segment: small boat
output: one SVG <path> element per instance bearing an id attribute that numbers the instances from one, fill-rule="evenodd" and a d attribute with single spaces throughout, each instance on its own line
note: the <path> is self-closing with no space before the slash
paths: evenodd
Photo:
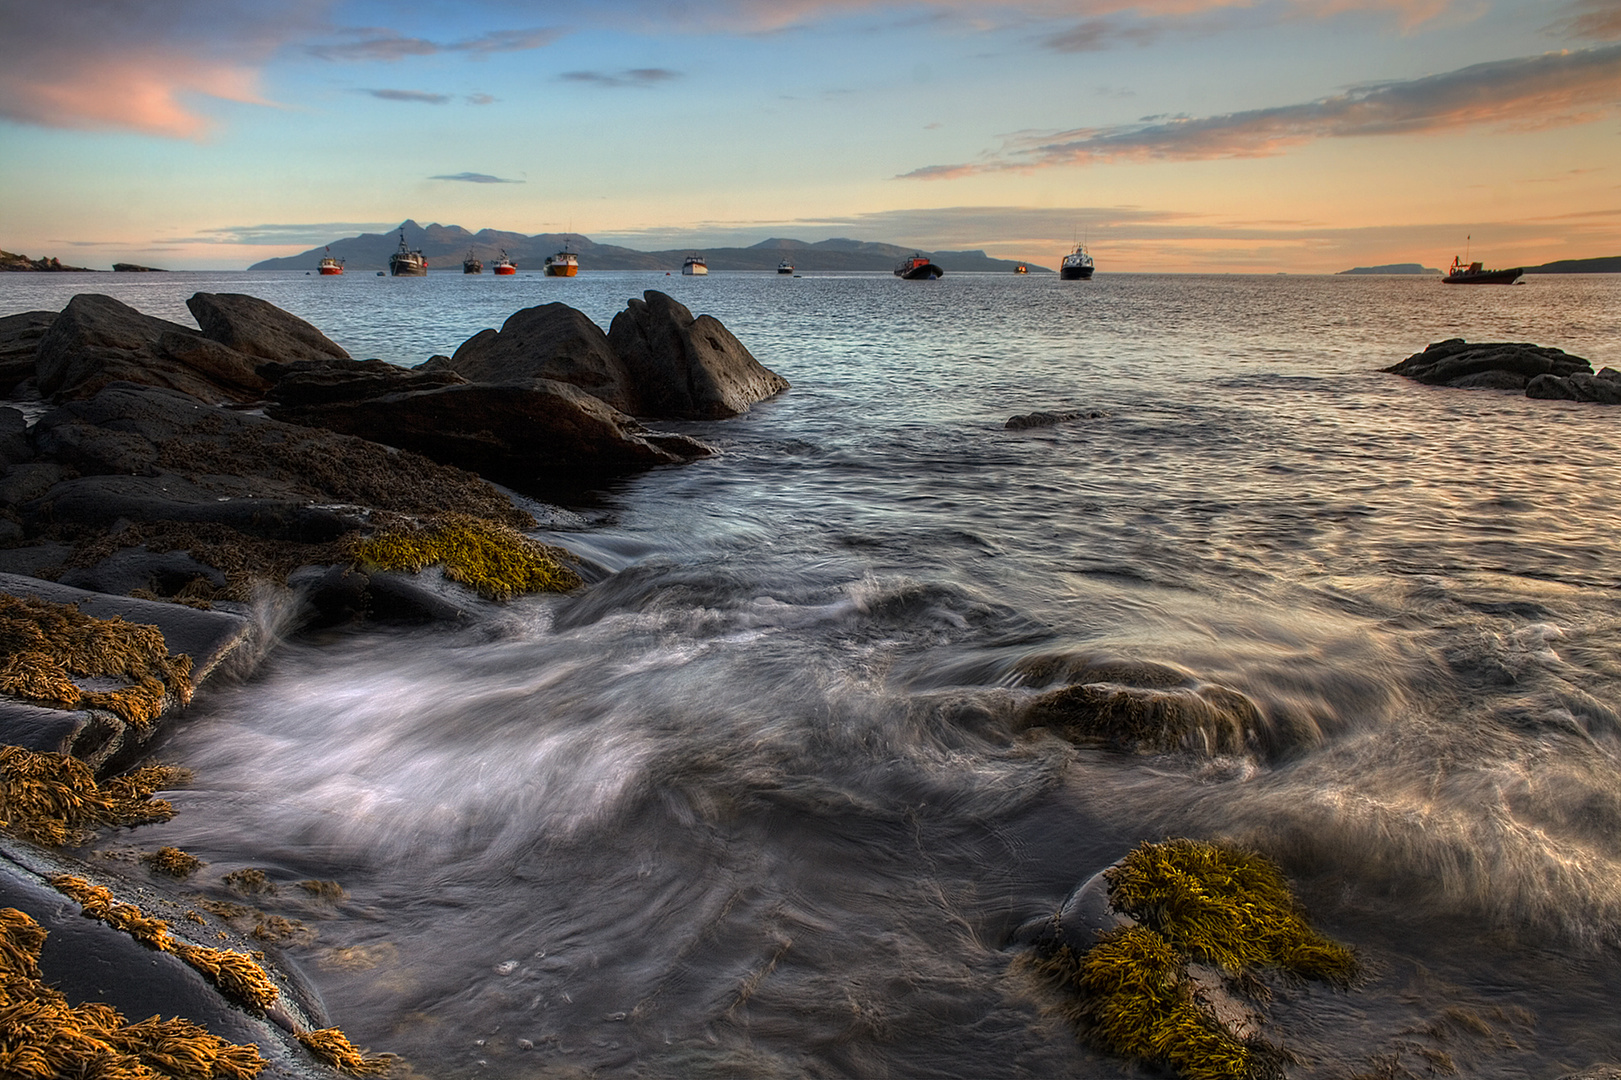
<path id="1" fill-rule="evenodd" d="M 566 241 L 562 250 L 546 258 L 544 262 L 544 275 L 554 277 L 573 277 L 578 275 L 578 259 L 576 254 L 571 251 Z"/>
<path id="2" fill-rule="evenodd" d="M 402 228 L 400 235 L 398 251 L 389 257 L 389 273 L 394 276 L 425 276 L 427 272 L 427 261 L 421 251 L 408 248 Z"/>
<path id="3" fill-rule="evenodd" d="M 701 255 L 694 253 L 685 259 L 682 269 L 682 274 L 689 276 L 703 276 L 708 274 L 707 264 Z"/>
<path id="4" fill-rule="evenodd" d="M 1028 274 L 1028 268 L 1026 264 L 1020 263 L 1015 266 L 1013 273 L 1021 275 Z"/>
<path id="5" fill-rule="evenodd" d="M 784 259 L 777 265 L 776 272 L 780 275 L 792 275 L 795 268 L 791 261 Z"/>
<path id="6" fill-rule="evenodd" d="M 463 263 L 463 270 L 464 274 L 481 274 L 483 271 L 483 265 L 482 261 L 476 258 L 474 252 L 470 249 Z"/>
<path id="7" fill-rule="evenodd" d="M 498 276 L 515 275 L 517 270 L 516 264 L 512 262 L 503 248 L 500 258 L 492 265 L 492 273 Z"/>
<path id="8" fill-rule="evenodd" d="M 894 270 L 895 275 L 906 280 L 932 280 L 942 277 L 944 273 L 943 269 L 932 263 L 928 257 L 919 253 L 915 253 L 901 262 Z"/>
<path id="9" fill-rule="evenodd" d="M 1524 267 L 1499 270 L 1485 270 L 1482 263 L 1478 261 L 1466 263 L 1455 256 L 1447 275 L 1442 278 L 1443 283 L 1456 284 L 1514 284 L 1524 275 Z"/>
<path id="10" fill-rule="evenodd" d="M 318 265 L 319 274 L 323 276 L 342 275 L 344 271 L 344 260 L 331 256 L 329 246 L 325 255 L 320 261 Z"/>
<path id="11" fill-rule="evenodd" d="M 1093 275 L 1095 267 L 1094 261 L 1083 244 L 1075 248 L 1073 252 L 1063 258 L 1060 270 L 1060 280 L 1089 280 Z"/>

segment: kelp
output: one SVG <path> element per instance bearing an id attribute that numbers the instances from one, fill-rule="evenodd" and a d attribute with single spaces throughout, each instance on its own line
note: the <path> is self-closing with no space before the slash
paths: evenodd
<path id="1" fill-rule="evenodd" d="M 350 554 L 365 567 L 416 573 L 432 565 L 442 565 L 447 579 L 466 585 L 488 599 L 505 600 L 520 594 L 547 591 L 566 591 L 582 585 L 581 578 L 562 561 L 568 553 L 535 540 L 509 526 L 464 515 L 443 515 L 420 526 L 387 531 L 350 542 Z"/>
<path id="2" fill-rule="evenodd" d="M 83 842 L 96 826 L 141 824 L 171 820 L 175 812 L 167 801 L 150 799 L 154 792 L 190 781 L 186 770 L 168 766 L 149 766 L 104 782 L 98 782 L 89 767 L 74 757 L 57 753 L 41 753 L 14 746 L 0 747 L 0 827 L 34 842 L 54 846 Z"/>
<path id="3" fill-rule="evenodd" d="M 1201 995 L 1205 991 L 1189 973 L 1189 963 L 1209 964 L 1228 975 L 1228 984 L 1261 986 L 1255 972 L 1269 969 L 1347 987 L 1358 974 L 1355 953 L 1310 928 L 1279 868 L 1258 853 L 1185 839 L 1143 844 L 1105 873 L 1112 908 L 1135 920 L 1101 934 L 1096 944 L 1082 955 L 1063 943 L 1050 947 L 1035 961 L 1037 970 L 1073 994 L 1066 1012 L 1101 1050 L 1168 1067 L 1189 1080 L 1253 1080 L 1277 1073 L 1278 1050 L 1258 1038 L 1242 1039 L 1222 1023 Z"/>
<path id="4" fill-rule="evenodd" d="M 162 711 L 168 695 L 183 703 L 190 701 L 192 661 L 188 655 L 171 655 L 158 626 L 130 623 L 119 617 L 101 619 L 83 614 L 73 605 L 0 594 L 0 671 L 0 693 L 56 708 L 104 708 L 136 726 L 148 726 Z M 127 680 L 128 686 L 114 690 L 84 690 L 74 678 L 106 677 Z"/>
<path id="5" fill-rule="evenodd" d="M 166 846 L 141 857 L 143 861 L 154 871 L 174 878 L 184 878 L 196 872 L 203 864 L 200 859 L 180 849 L 170 846 Z"/>
<path id="6" fill-rule="evenodd" d="M 334 1027 L 297 1034 L 297 1038 L 316 1057 L 342 1072 L 361 1077 L 387 1075 L 392 1069 L 396 1056 L 387 1054 L 373 1056 L 354 1047 L 340 1029 Z"/>
<path id="7" fill-rule="evenodd" d="M 56 1080 L 63 1077 L 92 1077 L 109 1080 L 253 1080 L 266 1066 L 256 1046 L 233 1044 L 184 1019 L 154 1017 L 129 1025 L 115 1008 L 95 1002 L 72 1006 L 60 992 L 43 984 L 38 958 L 48 933 L 23 911 L 0 908 L 0 1075 L 26 1080 Z"/>

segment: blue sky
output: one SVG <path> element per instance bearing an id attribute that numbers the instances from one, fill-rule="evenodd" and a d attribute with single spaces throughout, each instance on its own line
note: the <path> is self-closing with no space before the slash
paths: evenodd
<path id="1" fill-rule="evenodd" d="M 95 266 L 126 260 L 178 268 L 230 268 L 405 219 L 527 232 L 568 231 L 641 248 L 746 244 L 772 236 L 877 240 L 929 248 L 973 248 L 1050 265 L 1082 237 L 1107 270 L 1329 271 L 1384 262 L 1446 263 L 1470 234 L 1475 253 L 1499 265 L 1621 253 L 1621 0 L 716 0 L 712 2 L 465 0 L 454 3 L 210 0 L 0 0 L 0 247 Z"/>

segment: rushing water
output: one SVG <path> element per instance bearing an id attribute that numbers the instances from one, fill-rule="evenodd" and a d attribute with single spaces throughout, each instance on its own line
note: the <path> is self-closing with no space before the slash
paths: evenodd
<path id="1" fill-rule="evenodd" d="M 1318 925 L 1361 951 L 1369 977 L 1351 992 L 1283 984 L 1268 1011 L 1300 1077 L 1430 1075 L 1444 1052 L 1465 1076 L 1550 1078 L 1621 1055 L 1621 552 L 1617 548 L 1621 408 L 1420 386 L 1377 371 L 1442 337 L 1533 341 L 1621 367 L 1621 276 L 1533 277 L 1517 288 L 1445 289 L 1432 278 L 1101 275 L 1089 283 L 960 274 L 920 284 L 873 276 L 586 274 L 577 279 L 265 275 L 8 275 L 0 311 L 59 307 L 73 291 L 100 290 L 181 322 L 191 291 L 251 292 L 306 317 L 354 353 L 414 365 L 526 305 L 563 299 L 605 325 L 627 297 L 654 287 L 722 320 L 794 388 L 731 422 L 681 425 L 724 453 L 606 491 L 575 531 L 545 533 L 605 571 L 578 593 L 490 606 L 476 626 L 354 631 L 287 641 L 246 684 L 209 687 L 162 754 L 197 771 L 173 822 L 120 836 L 118 844 L 177 844 L 210 862 L 203 881 L 251 865 L 285 884 L 261 906 L 305 921 L 319 937 L 292 949 L 354 1041 L 404 1054 L 423 1076 L 1110 1077 L 1138 1072 L 1084 1048 L 1014 958 L 1012 931 L 1145 837 L 1227 838 L 1258 847 L 1284 864 Z M 1052 654 L 1153 661 L 1249 694 L 1274 726 L 1280 752 L 1264 758 L 1126 757 L 1009 729 L 1009 716 L 1035 693 L 1019 662 Z M 1004 420 L 1034 410 L 1083 413 L 1058 427 L 1012 433 Z M 303 897 L 291 881 L 337 879 L 349 895 L 339 903 Z"/>

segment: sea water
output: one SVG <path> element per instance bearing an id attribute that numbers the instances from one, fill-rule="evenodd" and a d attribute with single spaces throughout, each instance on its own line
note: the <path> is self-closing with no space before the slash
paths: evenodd
<path id="1" fill-rule="evenodd" d="M 250 902 L 308 928 L 288 949 L 355 1043 L 402 1054 L 424 1077 L 1130 1077 L 1136 1068 L 1087 1049 L 1021 963 L 1013 932 L 1142 840 L 1184 835 L 1257 847 L 1284 866 L 1316 925 L 1359 950 L 1367 975 L 1349 993 L 1313 984 L 1275 984 L 1268 1033 L 1296 1056 L 1290 1076 L 1556 1077 L 1621 1055 L 1621 550 L 1621 408 L 1419 385 L 1379 370 L 1440 339 L 1531 341 L 1621 367 L 1621 276 L 1534 276 L 1518 287 L 1445 288 L 1433 277 L 951 275 L 930 283 L 881 276 L 591 273 L 573 279 L 269 274 L 9 275 L 0 281 L 0 312 L 60 308 L 75 291 L 100 291 L 189 326 L 183 300 L 195 291 L 252 293 L 308 319 L 353 353 L 412 366 L 530 304 L 568 302 L 605 326 L 628 298 L 656 288 L 721 321 L 793 388 L 728 422 L 673 425 L 720 448 L 718 456 L 624 481 L 543 534 L 595 568 L 587 588 L 487 607 L 471 625 L 354 629 L 289 639 L 244 683 L 207 685 L 160 756 L 196 770 L 172 822 L 116 835 L 107 848 L 179 846 L 209 862 L 194 886 L 221 898 L 220 875 L 246 866 L 266 870 L 279 889 Z M 1128 756 L 1010 729 L 1033 693 L 1022 664 L 1050 655 L 1160 663 L 1247 694 L 1290 733 L 1276 754 Z M 1077 413 L 1053 428 L 1006 430 L 1008 417 L 1036 411 Z M 294 882 L 338 881 L 342 900 L 309 897 Z"/>

